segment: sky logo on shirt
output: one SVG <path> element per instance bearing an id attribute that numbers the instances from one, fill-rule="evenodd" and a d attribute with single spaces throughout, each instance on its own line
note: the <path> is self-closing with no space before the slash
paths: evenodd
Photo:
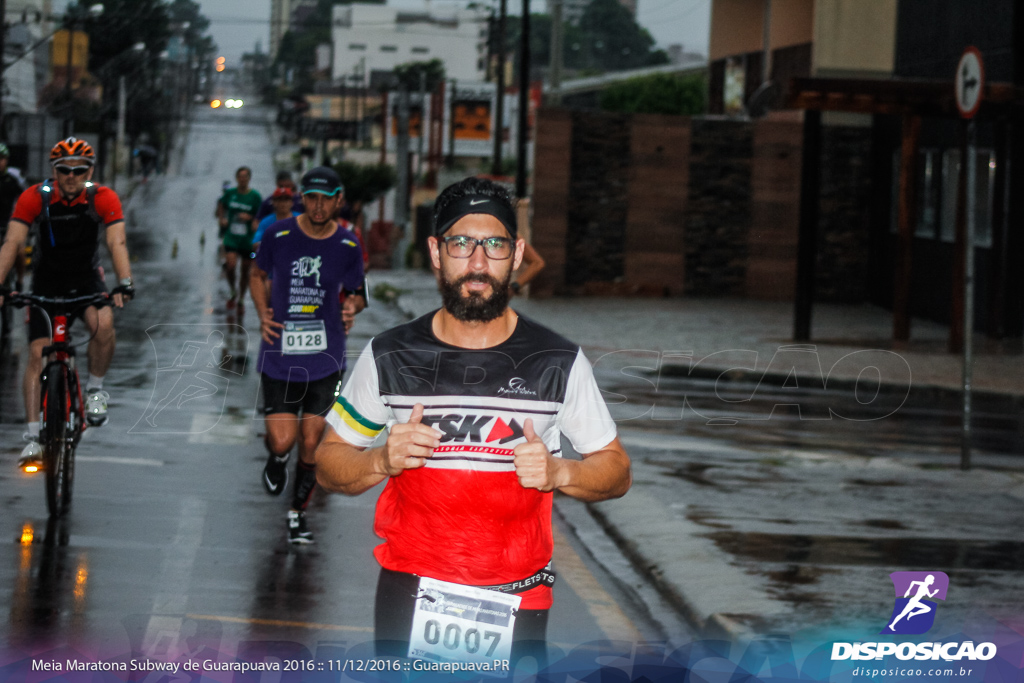
<path id="1" fill-rule="evenodd" d="M 421 419 L 423 424 L 434 427 L 444 433 L 440 442 L 462 441 L 479 443 L 484 442 L 491 443 L 497 441 L 500 445 L 522 438 L 524 434 L 522 426 L 514 419 L 507 421 L 499 417 L 495 418 L 488 415 L 465 415 L 451 414 L 440 416 L 425 416 Z M 484 430 L 493 420 L 486 437 L 483 436 Z"/>

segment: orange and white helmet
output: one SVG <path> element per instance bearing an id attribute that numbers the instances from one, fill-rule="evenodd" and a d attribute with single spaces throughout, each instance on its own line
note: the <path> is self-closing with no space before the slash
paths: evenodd
<path id="1" fill-rule="evenodd" d="M 88 142 L 73 137 L 69 137 L 60 141 L 51 149 L 50 158 L 50 163 L 55 164 L 61 161 L 70 160 L 81 160 L 85 161 L 90 165 L 95 164 L 95 154 L 93 148 Z"/>

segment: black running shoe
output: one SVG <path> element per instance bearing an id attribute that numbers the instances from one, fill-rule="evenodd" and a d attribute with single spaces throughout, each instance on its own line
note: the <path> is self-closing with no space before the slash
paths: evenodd
<path id="1" fill-rule="evenodd" d="M 271 453 L 268 457 L 263 473 L 262 480 L 267 492 L 273 495 L 280 495 L 285 488 L 288 480 L 288 475 L 286 466 L 290 455 L 286 453 L 283 457 L 278 457 Z"/>
<path id="2" fill-rule="evenodd" d="M 312 533 L 307 526 L 305 513 L 301 511 L 289 510 L 288 515 L 288 519 L 289 541 L 294 544 L 311 544 L 315 542 Z"/>

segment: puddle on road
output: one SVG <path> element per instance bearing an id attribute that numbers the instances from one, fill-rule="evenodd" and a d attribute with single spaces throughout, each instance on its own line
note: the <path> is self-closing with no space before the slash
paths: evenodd
<path id="1" fill-rule="evenodd" d="M 898 568 L 924 567 L 940 570 L 970 569 L 981 570 L 1015 571 L 1024 566 L 1024 546 L 1023 542 L 916 538 L 875 538 L 810 535 L 792 535 L 723 531 L 706 534 L 719 548 L 744 560 L 793 564 L 876 566 Z"/>

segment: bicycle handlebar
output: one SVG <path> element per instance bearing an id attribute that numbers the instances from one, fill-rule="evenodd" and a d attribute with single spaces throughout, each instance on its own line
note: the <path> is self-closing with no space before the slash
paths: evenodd
<path id="1" fill-rule="evenodd" d="M 39 295 L 16 292 L 12 292 L 4 297 L 5 302 L 17 308 L 33 305 L 39 306 L 46 305 L 64 305 L 69 311 L 73 311 L 93 305 L 100 307 L 108 305 L 112 302 L 110 294 L 105 292 L 95 293 L 78 297 L 44 297 Z"/>

